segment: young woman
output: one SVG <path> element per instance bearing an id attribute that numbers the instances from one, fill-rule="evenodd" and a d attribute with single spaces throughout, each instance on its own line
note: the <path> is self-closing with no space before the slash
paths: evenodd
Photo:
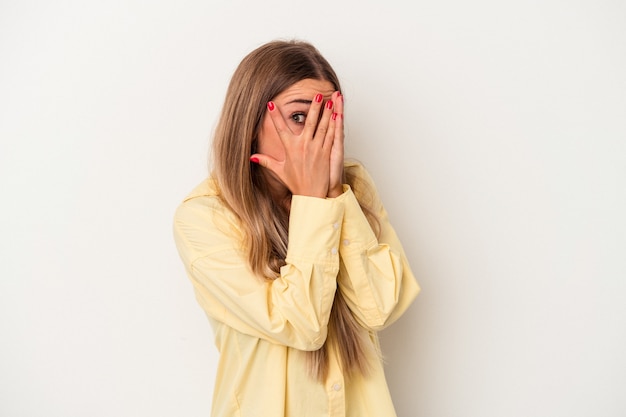
<path id="1" fill-rule="evenodd" d="M 256 49 L 243 59 L 232 77 L 213 140 L 212 174 L 187 196 L 176 211 L 174 225 L 175 241 L 199 302 L 210 320 L 220 356 L 212 407 L 213 417 L 305 417 L 310 416 L 389 417 L 395 414 L 383 372 L 376 332 L 396 321 L 420 291 L 371 179 L 361 165 L 344 161 L 343 100 L 337 75 L 315 47 L 303 41 L 273 41 Z"/>

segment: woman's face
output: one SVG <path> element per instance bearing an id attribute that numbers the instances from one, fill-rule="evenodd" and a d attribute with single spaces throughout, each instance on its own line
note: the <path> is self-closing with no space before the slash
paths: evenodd
<path id="1" fill-rule="evenodd" d="M 294 84 L 272 99 L 287 125 L 296 136 L 302 132 L 309 108 L 313 99 L 316 94 L 321 93 L 324 97 L 324 101 L 329 100 L 334 90 L 332 82 L 312 79 L 304 79 Z M 266 111 L 263 118 L 257 144 L 257 152 L 261 154 L 267 155 L 279 161 L 283 161 L 285 157 L 284 148 L 268 112 Z"/>

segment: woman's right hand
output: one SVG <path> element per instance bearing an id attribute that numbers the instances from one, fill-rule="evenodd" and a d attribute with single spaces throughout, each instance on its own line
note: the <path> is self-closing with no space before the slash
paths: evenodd
<path id="1" fill-rule="evenodd" d="M 274 102 L 269 102 L 266 108 L 284 148 L 285 154 L 284 159 L 280 161 L 268 155 L 260 154 L 252 155 L 251 160 L 258 160 L 259 164 L 273 172 L 292 194 L 324 198 L 328 196 L 330 181 L 330 158 L 335 136 L 336 121 L 333 117 L 333 101 L 329 100 L 324 106 L 322 94 L 316 94 L 311 103 L 302 132 L 298 134 L 294 134 L 286 123 Z"/>

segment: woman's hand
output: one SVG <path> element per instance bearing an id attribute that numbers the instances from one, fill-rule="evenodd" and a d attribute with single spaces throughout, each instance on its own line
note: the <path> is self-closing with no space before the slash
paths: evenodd
<path id="1" fill-rule="evenodd" d="M 317 94 L 313 99 L 306 117 L 303 130 L 299 135 L 294 134 L 287 125 L 281 113 L 273 102 L 268 102 L 267 110 L 285 151 L 284 159 L 280 161 L 268 155 L 258 154 L 252 155 L 251 160 L 256 162 L 273 172 L 280 181 L 295 195 L 305 195 L 323 198 L 342 191 L 341 178 L 343 174 L 343 131 L 341 115 L 333 111 L 339 92 L 335 92 L 330 100 L 323 104 L 323 95 Z M 338 137 L 337 128 L 339 122 L 340 140 L 336 143 Z M 341 169 L 338 162 L 341 158 Z"/>
<path id="2" fill-rule="evenodd" d="M 331 99 L 334 103 L 334 112 L 331 118 L 334 122 L 334 134 L 333 143 L 330 156 L 330 172 L 328 197 L 332 198 L 337 197 L 343 193 L 343 180 L 344 158 L 344 133 L 343 122 L 344 118 L 343 109 L 343 97 L 340 92 L 334 92 Z"/>

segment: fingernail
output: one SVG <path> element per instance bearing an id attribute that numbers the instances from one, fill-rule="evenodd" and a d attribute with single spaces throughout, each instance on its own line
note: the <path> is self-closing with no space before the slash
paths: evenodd
<path id="1" fill-rule="evenodd" d="M 252 156 L 251 158 L 250 156 L 250 161 L 257 164 L 259 163 L 259 159 L 256 157 Z"/>
<path id="2" fill-rule="evenodd" d="M 331 109 L 333 108 L 333 103 L 330 99 L 328 102 L 327 100 L 326 107 L 326 108 L 330 110 Z"/>
<path id="3" fill-rule="evenodd" d="M 271 101 L 270 101 L 267 103 L 267 107 L 269 111 L 273 111 L 275 107 L 275 104 Z"/>
<path id="4" fill-rule="evenodd" d="M 318 103 L 320 103 L 322 101 L 323 97 L 323 95 L 318 93 L 315 97 L 315 101 Z"/>
<path id="5" fill-rule="evenodd" d="M 336 120 L 337 116 L 337 113 L 333 113 L 331 117 L 333 119 L 331 120 Z"/>

